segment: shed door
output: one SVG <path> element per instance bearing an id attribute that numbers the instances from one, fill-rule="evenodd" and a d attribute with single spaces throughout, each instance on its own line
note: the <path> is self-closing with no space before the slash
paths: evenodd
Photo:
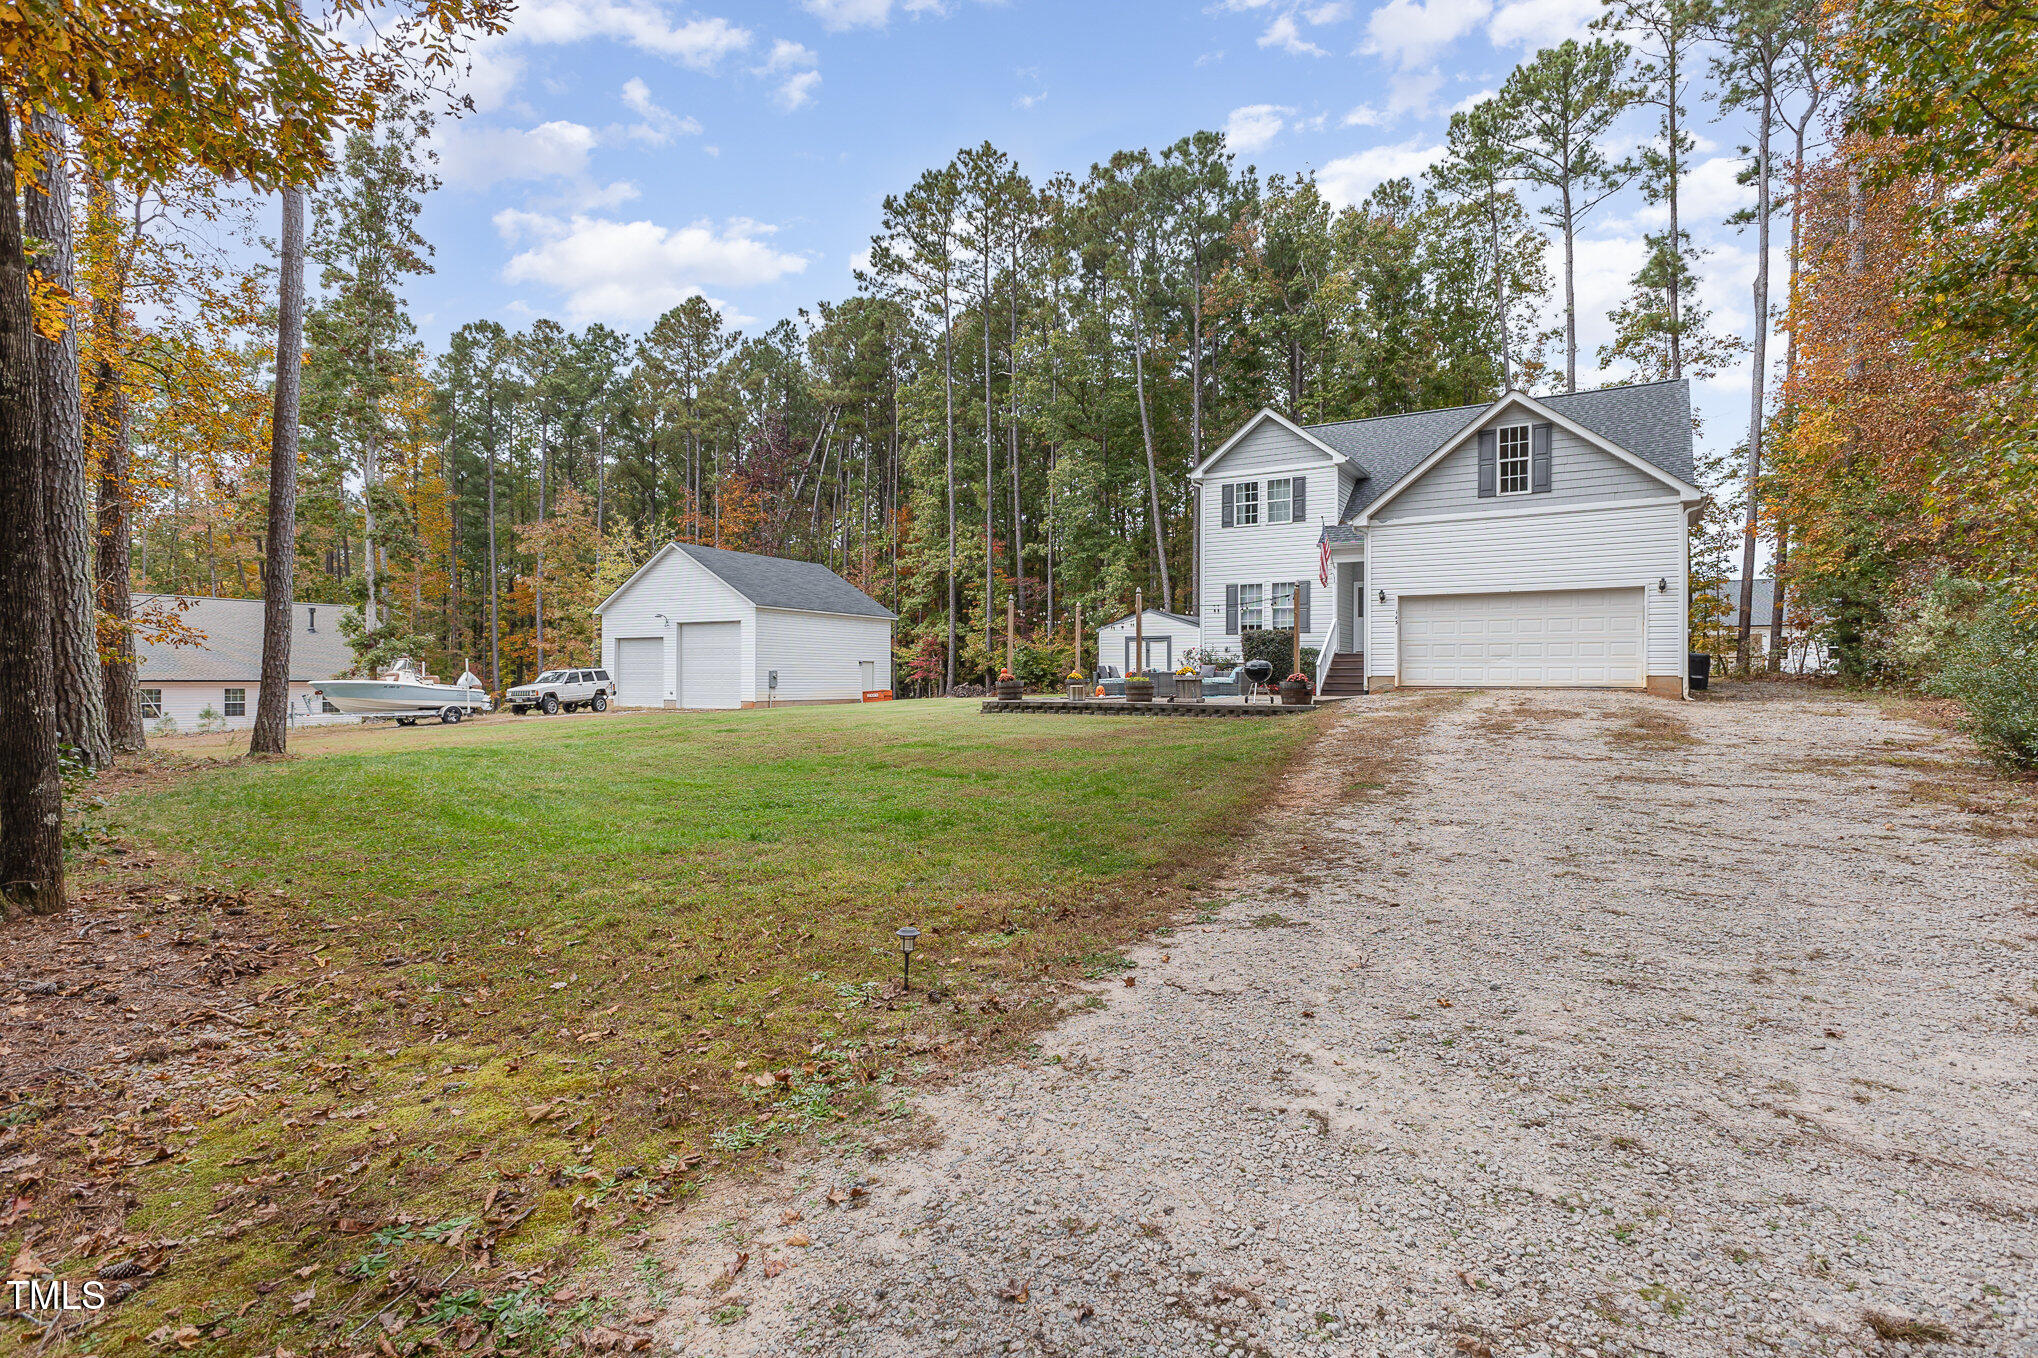
<path id="1" fill-rule="evenodd" d="M 1409 686 L 1642 687 L 1644 683 L 1643 625 L 1645 594 L 1641 587 L 1528 593 L 1410 597 L 1399 603 L 1399 683 Z"/>
<path id="2" fill-rule="evenodd" d="M 663 637 L 619 638 L 616 644 L 616 675 L 619 706 L 654 707 L 662 705 L 665 690 L 664 641 Z"/>
<path id="3" fill-rule="evenodd" d="M 740 706 L 739 674 L 741 657 L 740 623 L 736 622 L 686 623 L 680 628 L 681 674 L 679 706 L 686 708 L 732 708 Z"/>

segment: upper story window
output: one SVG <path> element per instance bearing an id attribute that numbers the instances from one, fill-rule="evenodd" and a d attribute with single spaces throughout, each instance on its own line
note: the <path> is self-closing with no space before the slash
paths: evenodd
<path id="1" fill-rule="evenodd" d="M 1531 489 L 1531 430 L 1528 424 L 1501 427 L 1498 431 L 1497 460 L 1497 494 L 1504 496 L 1530 493 Z"/>
<path id="2" fill-rule="evenodd" d="M 1292 482 L 1290 478 L 1269 479 L 1266 485 L 1266 521 L 1270 524 L 1284 524 L 1291 521 L 1291 499 Z"/>
<path id="3" fill-rule="evenodd" d="M 1234 487 L 1234 499 L 1236 522 L 1240 526 L 1257 525 L 1260 521 L 1260 486 L 1258 482 L 1241 482 Z"/>
<path id="4" fill-rule="evenodd" d="M 1263 606 L 1265 585 L 1253 583 L 1239 585 L 1239 623 L 1241 632 L 1262 629 L 1265 625 Z"/>

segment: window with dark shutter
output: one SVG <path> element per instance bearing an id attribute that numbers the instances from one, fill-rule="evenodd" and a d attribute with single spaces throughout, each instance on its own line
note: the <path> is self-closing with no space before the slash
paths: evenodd
<path id="1" fill-rule="evenodd" d="M 1497 491 L 1497 459 L 1496 452 L 1497 442 L 1496 431 L 1483 429 L 1478 435 L 1477 495 L 1481 498 L 1495 497 Z"/>
<path id="2" fill-rule="evenodd" d="M 1292 479 L 1290 516 L 1292 522 L 1302 522 L 1306 520 L 1307 507 L 1306 502 L 1307 480 L 1306 476 L 1297 476 Z"/>

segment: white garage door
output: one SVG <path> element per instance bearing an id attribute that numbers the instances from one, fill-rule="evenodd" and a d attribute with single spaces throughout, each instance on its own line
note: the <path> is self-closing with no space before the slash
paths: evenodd
<path id="1" fill-rule="evenodd" d="M 618 703 L 623 706 L 654 707 L 662 705 L 664 694 L 664 639 L 659 637 L 617 639 L 616 648 L 616 679 L 618 687 Z"/>
<path id="2" fill-rule="evenodd" d="M 738 679 L 741 659 L 740 624 L 736 622 L 687 623 L 680 628 L 681 674 L 679 705 L 685 708 L 732 708 L 740 706 Z"/>
<path id="3" fill-rule="evenodd" d="M 1399 683 L 1409 686 L 1467 686 L 1642 687 L 1644 682 L 1643 620 L 1646 592 L 1637 588 L 1526 593 L 1413 597 L 1399 601 Z"/>

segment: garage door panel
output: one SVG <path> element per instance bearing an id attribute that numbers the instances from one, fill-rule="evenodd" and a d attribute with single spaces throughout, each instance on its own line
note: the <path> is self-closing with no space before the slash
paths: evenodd
<path id="1" fill-rule="evenodd" d="M 665 687 L 664 670 L 664 639 L 660 637 L 618 638 L 616 645 L 616 679 L 618 690 L 617 701 L 620 706 L 649 707 L 662 705 Z"/>
<path id="2" fill-rule="evenodd" d="M 681 628 L 681 679 L 679 705 L 686 708 L 732 708 L 740 706 L 738 683 L 741 657 L 740 624 L 736 622 L 686 623 Z"/>
<path id="3" fill-rule="evenodd" d="M 1400 602 L 1401 683 L 1412 686 L 1643 686 L 1644 590 L 1629 588 L 1504 594 L 1408 597 Z"/>

